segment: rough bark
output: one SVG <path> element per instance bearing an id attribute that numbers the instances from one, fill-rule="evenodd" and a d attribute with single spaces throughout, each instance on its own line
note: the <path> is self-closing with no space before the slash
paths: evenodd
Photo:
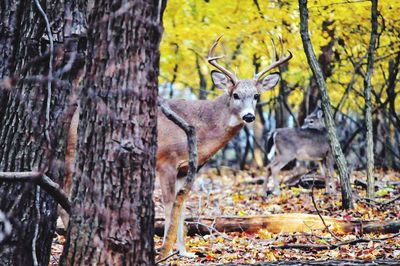
<path id="1" fill-rule="evenodd" d="M 0 12 L 0 61 L 1 59 L 0 68 L 0 80 L 2 80 L 6 77 L 11 75 L 15 71 L 16 63 L 16 50 L 18 50 L 19 39 L 20 35 L 19 26 L 23 9 L 21 1 L 10 0 L 2 2 Z M 0 126 L 3 119 L 6 107 L 7 100 L 9 92 L 0 88 Z"/>
<path id="2" fill-rule="evenodd" d="M 318 85 L 318 88 L 321 95 L 322 107 L 324 114 L 324 119 L 328 134 L 328 138 L 331 150 L 339 170 L 339 174 L 341 183 L 342 199 L 342 207 L 346 209 L 353 208 L 352 192 L 347 164 L 339 143 L 336 132 L 335 125 L 332 117 L 332 113 L 329 96 L 328 97 L 326 84 L 320 67 L 316 59 L 313 49 L 308 31 L 308 15 L 307 0 L 299 0 L 300 18 L 300 31 L 303 44 L 307 59 L 313 73 L 315 79 Z"/>
<path id="3" fill-rule="evenodd" d="M 286 102 L 287 104 L 287 99 L 288 95 L 286 91 L 287 91 L 287 82 L 283 79 L 281 77 L 279 85 L 279 94 L 277 103 L 275 107 L 275 115 L 276 113 L 275 122 L 275 127 L 278 128 L 283 128 L 288 126 L 288 122 L 289 112 L 285 107 Z M 288 69 L 288 63 L 283 64 L 279 69 L 281 74 L 287 71 Z"/>
<path id="4" fill-rule="evenodd" d="M 377 35 L 377 30 L 378 24 L 377 20 L 378 12 L 377 10 L 378 0 L 371 0 L 372 3 L 371 8 L 371 30 L 370 41 L 368 49 L 368 55 L 367 72 L 365 76 L 364 83 L 365 112 L 366 136 L 367 162 L 367 181 L 368 185 L 367 192 L 367 197 L 372 199 L 374 196 L 374 151 L 373 134 L 371 98 L 371 88 L 372 90 L 371 80 L 373 72 L 374 62 L 374 57 Z"/>
<path id="5" fill-rule="evenodd" d="M 396 112 L 396 108 L 395 103 L 397 94 L 395 91 L 399 69 L 400 61 L 400 52 L 398 52 L 395 59 L 389 61 L 389 73 L 387 90 L 387 94 L 389 102 L 389 110 L 388 115 L 393 117 L 393 119 L 389 119 L 388 132 L 389 130 L 389 139 L 388 144 L 392 147 L 396 147 L 396 143 L 395 134 L 396 129 L 400 129 L 400 118 Z M 385 163 L 387 167 L 392 167 L 397 168 L 396 161 L 392 153 L 386 153 Z"/>
<path id="6" fill-rule="evenodd" d="M 32 79 L 29 83 L 16 80 L 4 97 L 0 96 L 1 105 L 0 118 L 0 170 L 5 172 L 40 171 L 58 183 L 62 182 L 63 168 L 59 167 L 64 158 L 65 150 L 66 129 L 68 125 L 68 116 L 65 111 L 71 89 L 72 74 L 67 73 L 58 79 L 63 78 L 62 86 L 57 86 L 56 82 L 52 84 L 49 115 L 50 128 L 46 129 L 46 114 L 48 90 L 46 88 L 46 83 L 39 79 Z M 4 211 L 10 219 L 13 225 L 12 235 L 0 244 L 0 265 L 47 265 L 49 260 L 51 243 L 54 235 L 56 215 L 56 201 L 43 190 L 39 190 L 34 184 L 26 183 L 11 183 L 7 181 L 0 183 L 0 210 Z M 36 60 L 49 51 L 49 46 L 45 23 L 43 17 L 38 11 L 34 1 L 6 1 L 1 4 L 1 40 L 0 51 L 1 78 L 4 79 L 18 72 L 22 79 L 34 75 L 48 76 L 49 55 L 45 56 L 40 60 Z M 72 22 L 67 17 L 66 9 L 80 14 L 75 2 L 52 1 L 42 6 L 50 21 L 54 39 L 63 48 L 53 63 L 56 69 L 63 66 L 72 51 L 77 52 L 77 42 L 70 42 L 70 46 L 64 46 L 66 37 L 71 36 Z M 50 137 L 50 144 L 45 136 L 48 130 Z M 76 70 L 80 68 L 74 64 Z M 33 60 L 38 62 L 30 64 Z M 68 23 L 69 29 L 65 28 Z"/>
<path id="7" fill-rule="evenodd" d="M 322 26 L 324 31 L 329 35 L 331 39 L 329 43 L 321 47 L 321 53 L 318 58 L 318 62 L 321 67 L 323 78 L 326 79 L 332 75 L 332 61 L 334 53 L 333 50 L 335 40 L 334 31 L 333 29 L 329 29 L 326 27 L 332 23 L 325 21 Z M 320 94 L 317 83 L 314 77 L 310 77 L 310 85 L 307 90 L 300 105 L 298 115 L 298 122 L 301 126 L 303 124 L 305 117 L 317 107 L 318 99 L 320 98 Z"/>
<path id="8" fill-rule="evenodd" d="M 152 200 L 155 174 L 157 95 L 159 67 L 159 45 L 162 33 L 161 17 L 165 6 L 165 1 L 110 1 L 95 1 L 89 19 L 88 42 L 85 76 L 81 86 L 80 103 L 80 121 L 78 133 L 77 164 L 72 193 L 74 201 L 73 211 L 68 229 L 67 240 L 61 260 L 61 265 L 154 265 L 154 204 Z"/>

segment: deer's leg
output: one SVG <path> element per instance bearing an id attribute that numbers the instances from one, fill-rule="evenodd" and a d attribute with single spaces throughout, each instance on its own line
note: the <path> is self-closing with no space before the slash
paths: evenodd
<path id="1" fill-rule="evenodd" d="M 164 206 L 165 220 L 164 229 L 163 244 L 164 244 L 166 239 L 167 233 L 171 223 L 171 217 L 173 205 L 173 201 L 169 201 L 171 202 L 164 202 Z"/>
<path id="2" fill-rule="evenodd" d="M 318 163 L 321 175 L 322 175 L 325 181 L 325 187 L 326 193 L 331 194 L 329 187 L 330 187 L 330 182 L 329 178 L 330 179 L 327 175 L 326 171 L 324 170 L 326 169 L 325 166 L 325 160 L 321 161 L 318 161 Z"/>
<path id="3" fill-rule="evenodd" d="M 326 189 L 328 193 L 332 194 L 336 193 L 337 189 L 336 188 L 336 184 L 334 174 L 333 163 L 334 165 L 333 159 L 329 154 L 324 161 L 324 166 L 328 173 L 327 172 L 328 177 L 327 182 L 328 180 L 329 185 Z"/>
<path id="4" fill-rule="evenodd" d="M 169 168 L 165 166 L 164 171 L 158 172 L 159 179 L 162 193 L 162 198 L 164 207 L 165 219 L 165 221 L 163 243 L 165 245 L 166 241 L 168 230 L 171 224 L 171 219 L 173 206 L 175 199 L 175 185 L 176 181 L 177 171 L 173 169 L 167 169 Z"/>
<path id="5" fill-rule="evenodd" d="M 183 200 L 178 223 L 177 238 L 177 249 L 179 253 L 180 257 L 181 256 L 192 258 L 196 256 L 194 253 L 187 252 L 185 246 L 184 222 L 185 218 L 185 209 L 186 199 L 183 199 Z M 176 193 L 182 188 L 184 184 L 185 178 L 178 178 L 177 180 L 175 190 L 176 188 Z"/>
<path id="6" fill-rule="evenodd" d="M 271 168 L 271 173 L 273 178 L 274 186 L 273 190 L 273 194 L 277 196 L 280 195 L 281 191 L 280 190 L 280 181 L 278 178 L 278 174 L 281 169 L 289 162 L 287 161 L 277 161 Z"/>
<path id="7" fill-rule="evenodd" d="M 267 173 L 266 172 L 266 176 L 264 180 L 263 189 L 263 195 L 266 196 L 267 194 L 268 189 L 268 185 L 271 174 L 271 164 L 269 164 L 266 169 Z"/>
<path id="8" fill-rule="evenodd" d="M 280 182 L 277 176 L 280 170 L 291 160 L 279 155 L 277 155 L 274 159 L 267 167 L 267 177 L 264 184 L 264 191 L 266 192 L 268 188 L 267 187 L 269 176 L 272 176 L 273 182 L 274 183 L 273 192 L 274 195 L 280 195 Z"/>

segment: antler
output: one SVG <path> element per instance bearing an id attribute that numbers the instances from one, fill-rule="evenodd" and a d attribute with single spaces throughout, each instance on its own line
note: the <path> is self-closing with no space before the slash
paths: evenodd
<path id="1" fill-rule="evenodd" d="M 272 69 L 278 66 L 283 64 L 288 61 L 293 57 L 291 52 L 289 50 L 289 55 L 285 57 L 284 56 L 283 43 L 282 38 L 279 37 L 280 42 L 281 46 L 281 53 L 280 58 L 277 62 L 276 59 L 276 50 L 275 45 L 273 39 L 271 39 L 273 48 L 273 56 L 271 64 L 259 73 L 255 74 L 254 79 L 255 80 L 257 81 L 258 80 L 266 73 Z"/>
<path id="2" fill-rule="evenodd" d="M 219 42 L 220 38 L 221 40 L 222 35 L 220 36 L 219 36 L 213 44 L 208 53 L 207 59 L 209 63 L 226 75 L 226 76 L 230 78 L 230 79 L 235 85 L 238 81 L 238 78 L 232 73 L 217 63 L 217 60 L 224 57 L 223 55 L 221 56 L 214 56 L 214 52 L 215 48 Z"/>

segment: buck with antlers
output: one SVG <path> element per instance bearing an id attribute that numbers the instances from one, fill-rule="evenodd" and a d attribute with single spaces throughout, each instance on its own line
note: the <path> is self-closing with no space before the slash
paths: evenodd
<path id="1" fill-rule="evenodd" d="M 216 87 L 226 92 L 213 100 L 187 100 L 179 99 L 166 101 L 171 110 L 176 113 L 190 124 L 195 127 L 197 135 L 198 153 L 198 165 L 201 166 L 239 132 L 245 123 L 252 123 L 255 119 L 255 108 L 261 92 L 273 88 L 278 82 L 281 76 L 276 72 L 263 77 L 266 73 L 291 59 L 293 55 L 284 56 L 282 43 L 281 58 L 276 62 L 276 50 L 273 45 L 274 53 L 272 63 L 252 78 L 238 80 L 237 76 L 216 62 L 223 56 L 214 56 L 214 51 L 221 37 L 214 42 L 208 54 L 208 62 L 218 70 L 211 72 L 212 81 Z M 160 183 L 165 212 L 165 233 L 168 229 L 173 205 L 176 195 L 183 185 L 185 176 L 188 169 L 188 158 L 187 139 L 185 133 L 159 110 L 158 115 L 158 145 L 156 170 Z M 194 256 L 185 250 L 183 229 L 184 216 L 182 212 L 178 221 L 177 246 L 180 255 L 187 256 Z M 71 185 L 72 174 L 67 174 L 73 171 L 74 157 L 74 152 L 70 152 L 66 161 L 66 168 L 67 176 L 64 189 L 69 192 Z M 78 116 L 74 115 L 68 139 L 68 147 L 76 147 Z M 67 218 L 62 220 L 67 222 Z"/>
<path id="2" fill-rule="evenodd" d="M 279 73 L 273 73 L 262 78 L 266 73 L 291 59 L 293 55 L 283 56 L 283 45 L 281 40 L 282 51 L 280 60 L 276 61 L 276 50 L 273 46 L 274 53 L 273 62 L 251 79 L 238 79 L 237 76 L 216 62 L 223 56 L 214 56 L 214 51 L 221 37 L 219 37 L 212 46 L 208 54 L 208 62 L 217 69 L 211 72 L 212 81 L 216 87 L 226 92 L 213 100 L 168 100 L 167 102 L 170 108 L 179 115 L 196 129 L 198 148 L 198 166 L 202 165 L 233 138 L 246 123 L 252 123 L 255 119 L 255 108 L 261 92 L 271 89 L 278 83 L 280 77 Z M 188 154 L 186 136 L 184 132 L 159 111 L 158 116 L 158 141 L 157 164 L 156 168 L 162 191 L 163 202 L 165 207 L 165 233 L 169 227 L 172 208 L 176 197 L 176 193 L 182 187 L 188 167 Z M 186 256 L 193 256 L 185 251 L 183 230 L 184 216 L 182 212 L 179 221 L 177 237 L 177 248 L 180 254 Z"/>
<path id="3" fill-rule="evenodd" d="M 317 107 L 314 111 L 305 118 L 303 126 L 300 128 L 281 128 L 276 130 L 269 139 L 271 151 L 275 156 L 272 161 L 267 167 L 267 174 L 264 183 L 263 189 L 265 194 L 267 192 L 269 177 L 272 175 L 274 185 L 273 194 L 278 195 L 280 194 L 279 180 L 278 180 L 277 176 L 280 170 L 287 164 L 294 159 L 306 161 L 318 161 L 321 173 L 326 179 L 326 191 L 331 194 L 335 189 L 334 183 L 332 178 L 333 170 L 333 160 L 327 138 L 327 131 L 322 120 L 323 113 L 320 107 Z"/>

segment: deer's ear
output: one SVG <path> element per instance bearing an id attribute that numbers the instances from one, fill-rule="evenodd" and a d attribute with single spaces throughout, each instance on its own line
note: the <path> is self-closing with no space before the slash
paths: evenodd
<path id="1" fill-rule="evenodd" d="M 211 75 L 213 83 L 217 88 L 228 91 L 232 88 L 233 84 L 229 78 L 224 74 L 218 71 L 214 70 L 211 73 Z"/>
<path id="2" fill-rule="evenodd" d="M 268 75 L 261 80 L 257 81 L 257 83 L 256 85 L 259 90 L 264 91 L 269 90 L 275 87 L 279 81 L 280 79 L 280 74 L 278 73 L 273 73 Z"/>
<path id="3" fill-rule="evenodd" d="M 323 113 L 322 109 L 319 108 L 317 112 L 317 116 L 320 120 L 321 117 L 322 119 Z"/>

